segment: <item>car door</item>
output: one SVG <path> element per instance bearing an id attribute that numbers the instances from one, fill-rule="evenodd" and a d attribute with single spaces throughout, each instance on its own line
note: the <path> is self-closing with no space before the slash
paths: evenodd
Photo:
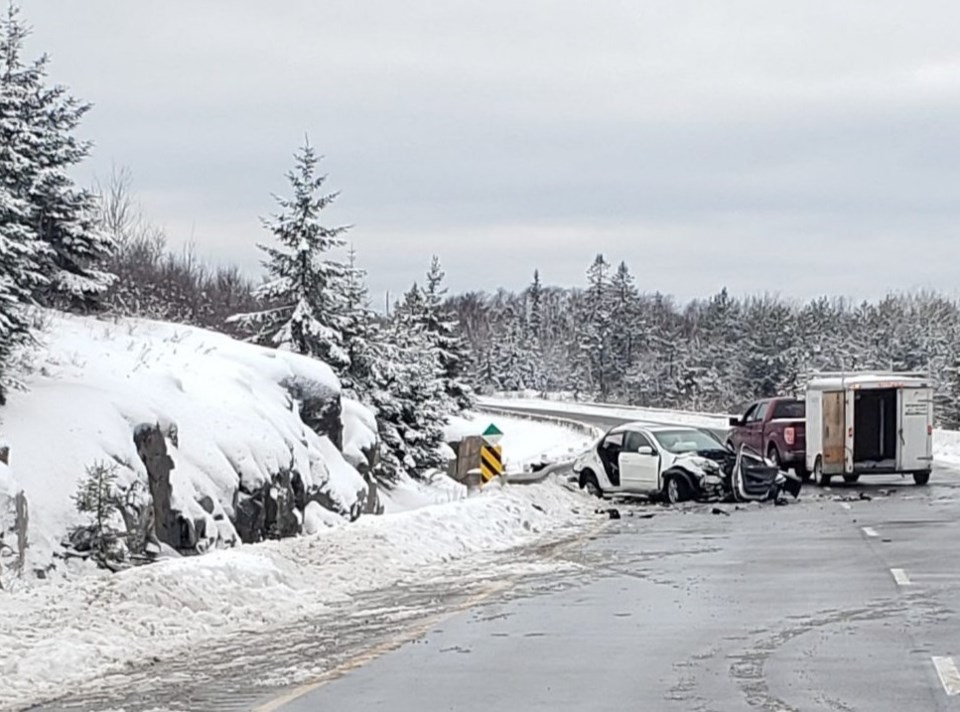
<path id="1" fill-rule="evenodd" d="M 625 491 L 646 494 L 657 491 L 659 487 L 659 471 L 660 457 L 656 448 L 647 436 L 638 431 L 628 431 L 624 443 L 620 456 L 620 471 L 622 487 Z"/>
<path id="2" fill-rule="evenodd" d="M 615 489 L 621 487 L 620 470 L 620 457 L 623 447 L 625 434 L 622 430 L 608 434 L 601 444 L 598 453 L 608 479 L 610 483 Z"/>

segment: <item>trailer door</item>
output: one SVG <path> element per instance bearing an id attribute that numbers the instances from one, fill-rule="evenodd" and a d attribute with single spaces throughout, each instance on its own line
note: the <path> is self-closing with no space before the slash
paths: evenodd
<path id="1" fill-rule="evenodd" d="M 933 402 L 932 390 L 927 388 L 902 388 L 899 392 L 900 407 L 899 412 L 899 468 L 906 472 L 931 469 L 932 464 L 932 436 Z"/>
<path id="2" fill-rule="evenodd" d="M 838 474 L 844 472 L 846 423 L 845 412 L 845 393 L 840 391 L 822 393 L 822 433 L 823 471 L 827 474 Z"/>

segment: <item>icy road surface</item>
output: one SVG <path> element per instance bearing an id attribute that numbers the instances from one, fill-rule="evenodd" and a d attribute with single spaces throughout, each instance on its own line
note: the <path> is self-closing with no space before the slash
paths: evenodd
<path id="1" fill-rule="evenodd" d="M 713 514 L 713 506 L 692 504 L 673 509 L 635 502 L 615 502 L 623 518 L 594 524 L 563 540 L 431 569 L 420 583 L 363 594 L 303 624 L 280 627 L 101 681 L 98 691 L 37 709 L 144 710 L 374 710 L 605 710 L 836 712 L 840 711 L 960 710 L 955 672 L 959 659 L 960 550 L 949 544 L 960 538 L 960 474 L 938 469 L 929 488 L 918 488 L 894 478 L 879 478 L 858 486 L 806 491 L 801 502 L 786 507 L 722 505 L 727 514 Z"/>

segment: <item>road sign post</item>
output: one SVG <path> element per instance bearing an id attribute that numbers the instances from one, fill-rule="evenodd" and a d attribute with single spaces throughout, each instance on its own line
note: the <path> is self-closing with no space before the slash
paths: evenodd
<path id="1" fill-rule="evenodd" d="M 481 473 L 484 484 L 490 481 L 495 477 L 501 476 L 504 471 L 502 449 L 499 443 L 503 436 L 502 432 L 492 423 L 482 434 L 484 443 L 481 449 L 480 457 L 481 463 Z"/>

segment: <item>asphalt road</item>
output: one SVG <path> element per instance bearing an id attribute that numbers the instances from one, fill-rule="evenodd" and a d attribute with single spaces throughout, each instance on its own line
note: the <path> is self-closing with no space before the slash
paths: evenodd
<path id="1" fill-rule="evenodd" d="M 389 711 L 400 712 L 519 710 L 650 711 L 893 712 L 960 711 L 960 473 L 940 468 L 922 489 L 900 478 L 873 478 L 856 486 L 806 487 L 799 501 L 784 507 L 748 506 L 688 504 L 674 508 L 632 501 L 595 502 L 622 515 L 613 521 L 598 515 L 594 526 L 537 547 L 437 566 L 411 583 L 365 594 L 332 609 L 328 616 L 256 636 L 213 642 L 178 658 L 123 672 L 42 709 L 125 710 Z"/>
<path id="2" fill-rule="evenodd" d="M 573 554 L 578 567 L 547 588 L 502 603 L 493 597 L 424 630 L 413 642 L 313 688 L 303 688 L 279 708 L 288 712 L 384 710 L 395 712 L 521 710 L 617 711 L 630 710 L 823 712 L 960 710 L 960 687 L 953 656 L 960 664 L 960 564 L 958 508 L 960 493 L 949 472 L 938 472 L 939 484 L 924 490 L 892 479 L 861 487 L 815 491 L 804 503 L 780 508 L 753 506 L 718 516 L 702 505 L 674 511 L 626 504 L 623 515 Z"/>

